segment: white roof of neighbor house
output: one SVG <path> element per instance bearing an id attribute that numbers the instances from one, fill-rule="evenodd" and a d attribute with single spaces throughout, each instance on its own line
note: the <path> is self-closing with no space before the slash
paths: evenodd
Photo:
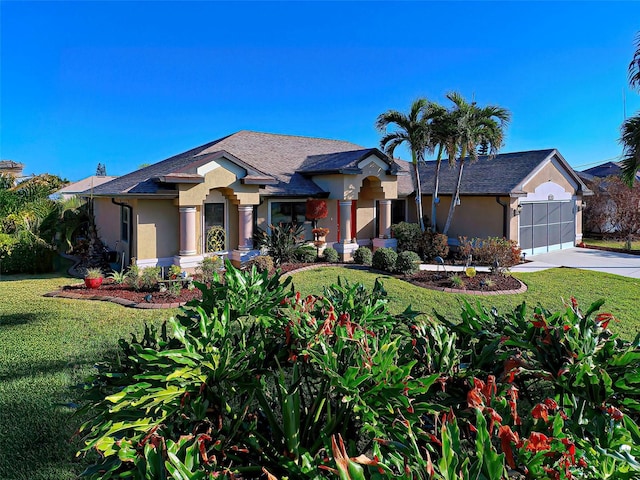
<path id="1" fill-rule="evenodd" d="M 88 194 L 94 188 L 119 177 L 115 176 L 98 176 L 94 175 L 70 184 L 55 192 L 53 195 L 73 195 L 87 192 Z"/>

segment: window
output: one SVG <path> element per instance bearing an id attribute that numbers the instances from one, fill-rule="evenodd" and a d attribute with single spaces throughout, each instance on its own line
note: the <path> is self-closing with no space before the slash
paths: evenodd
<path id="1" fill-rule="evenodd" d="M 125 206 L 121 206 L 121 241 L 125 242 L 129 242 L 130 222 L 130 211 L 129 207 Z"/>
<path id="2" fill-rule="evenodd" d="M 225 203 L 205 203 L 204 206 L 205 252 L 217 252 L 224 251 L 226 247 L 225 214 Z"/>
<path id="3" fill-rule="evenodd" d="M 305 240 L 311 240 L 313 237 L 311 231 L 311 225 L 306 219 L 306 201 L 274 201 L 270 203 L 270 224 L 275 225 L 282 224 L 283 226 L 302 225 L 305 227 Z"/>

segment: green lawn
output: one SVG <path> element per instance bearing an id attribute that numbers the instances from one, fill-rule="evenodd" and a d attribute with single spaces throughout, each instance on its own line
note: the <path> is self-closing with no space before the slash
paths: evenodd
<path id="1" fill-rule="evenodd" d="M 47 298 L 41 295 L 74 280 L 59 275 L 3 276 L 0 282 L 0 433 L 0 480 L 73 479 L 83 468 L 72 458 L 79 445 L 78 439 L 70 440 L 81 421 L 67 404 L 77 398 L 73 387 L 89 374 L 94 363 L 115 347 L 119 338 L 128 336 L 133 331 L 140 332 L 144 321 L 160 321 L 176 312 L 166 310 L 152 311 L 129 309 L 111 303 Z M 456 319 L 462 297 L 508 310 L 523 301 L 535 304 L 539 302 L 550 308 L 560 308 L 562 300 L 574 295 L 583 306 L 601 297 L 608 299 L 604 308 L 619 317 L 621 322 L 611 327 L 631 339 L 640 328 L 637 300 L 640 296 L 640 281 L 617 276 L 567 269 L 557 269 L 517 276 L 529 285 L 529 292 L 519 295 L 480 297 L 447 294 L 418 288 L 392 277 L 383 277 L 391 300 L 391 309 L 398 312 L 410 303 L 418 310 L 431 314 L 435 310 Z M 295 285 L 304 293 L 320 293 L 323 286 L 336 281 L 338 275 L 370 285 L 378 275 L 360 271 L 336 268 L 321 268 L 293 275 Z"/>
<path id="2" fill-rule="evenodd" d="M 119 338 L 128 337 L 130 332 L 140 331 L 144 322 L 171 316 L 171 310 L 151 311 L 128 309 L 111 303 L 47 298 L 43 294 L 75 280 L 56 275 L 26 276 L 1 276 L 0 289 L 0 480 L 73 479 L 84 469 L 73 459 L 79 443 L 70 440 L 81 421 L 67 405 L 77 393 L 71 389 L 90 373 L 94 363 L 104 357 L 105 353 L 116 346 Z"/>
<path id="3" fill-rule="evenodd" d="M 507 311 L 524 302 L 532 306 L 540 304 L 551 310 L 562 308 L 564 300 L 569 301 L 571 296 L 575 297 L 583 309 L 602 297 L 607 301 L 600 311 L 607 311 L 618 317 L 621 322 L 609 325 L 612 330 L 630 340 L 640 331 L 640 307 L 637 302 L 640 297 L 640 281 L 620 276 L 582 270 L 559 268 L 533 273 L 513 274 L 528 285 L 528 291 L 522 294 L 490 296 L 481 296 L 445 293 L 421 288 L 394 277 L 335 267 L 325 267 L 293 274 L 293 281 L 296 288 L 305 294 L 320 294 L 324 286 L 334 282 L 340 276 L 352 282 L 360 282 L 371 287 L 376 277 L 382 278 L 390 299 L 391 311 L 400 312 L 409 304 L 416 310 L 432 315 L 434 311 L 455 320 L 459 315 L 461 302 L 465 299 L 473 303 L 479 302 L 488 307 L 496 306 L 500 311 Z"/>
<path id="4" fill-rule="evenodd" d="M 583 242 L 587 245 L 610 248 L 615 248 L 622 249 L 626 248 L 624 240 L 602 239 L 588 238 L 584 238 Z M 640 250 L 640 240 L 636 241 L 633 241 L 631 247 L 632 250 Z"/>

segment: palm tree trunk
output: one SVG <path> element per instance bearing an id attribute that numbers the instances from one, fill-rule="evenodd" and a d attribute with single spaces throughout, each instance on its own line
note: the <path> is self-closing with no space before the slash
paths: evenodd
<path id="1" fill-rule="evenodd" d="M 436 208 L 438 199 L 439 185 L 439 176 L 441 164 L 442 149 L 442 145 L 440 145 L 437 157 L 434 182 L 434 191 L 432 196 L 431 215 L 431 230 L 434 234 L 437 230 L 436 213 Z"/>
<path id="2" fill-rule="evenodd" d="M 444 229 L 443 230 L 443 234 L 447 235 L 451 224 L 454 212 L 456 206 L 456 202 L 459 197 L 459 193 L 461 180 L 464 166 L 464 156 L 462 156 L 460 160 L 458 172 L 458 176 L 456 185 L 452 199 Z"/>
<path id="3" fill-rule="evenodd" d="M 422 197 L 421 185 L 418 164 L 417 162 L 413 162 L 416 181 L 416 202 L 417 212 L 419 220 L 419 224 L 422 232 L 426 231 L 425 230 L 424 222 L 423 218 Z"/>

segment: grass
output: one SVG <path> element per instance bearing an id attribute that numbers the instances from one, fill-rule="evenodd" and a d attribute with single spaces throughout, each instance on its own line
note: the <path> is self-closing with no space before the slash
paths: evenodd
<path id="1" fill-rule="evenodd" d="M 588 238 L 584 238 L 583 241 L 586 245 L 608 248 L 626 249 L 626 244 L 624 239 L 604 239 Z M 640 240 L 632 241 L 631 250 L 640 250 Z"/>
<path id="2" fill-rule="evenodd" d="M 457 319 L 464 299 L 474 304 L 478 302 L 487 307 L 496 307 L 500 311 L 509 311 L 523 302 L 533 306 L 540 304 L 551 311 L 563 308 L 563 301 L 569 301 L 572 295 L 583 309 L 602 297 L 607 301 L 600 311 L 606 311 L 616 316 L 621 322 L 609 324 L 612 330 L 631 341 L 640 330 L 640 318 L 637 300 L 640 296 L 640 283 L 634 279 L 614 275 L 575 269 L 559 268 L 533 273 L 519 273 L 514 275 L 528 285 L 528 290 L 523 294 L 490 296 L 478 296 L 463 294 L 452 294 L 421 288 L 394 277 L 370 273 L 365 271 L 331 267 L 323 267 L 294 274 L 293 281 L 296 288 L 306 295 L 322 293 L 324 286 L 335 282 L 339 276 L 353 282 L 360 282 L 371 288 L 376 278 L 381 277 L 390 299 L 390 308 L 393 313 L 400 313 L 409 303 L 416 310 L 432 316 L 434 311 L 453 320 Z"/>
<path id="3" fill-rule="evenodd" d="M 81 421 L 70 406 L 78 393 L 72 388 L 78 384 L 91 372 L 93 364 L 115 347 L 119 338 L 128 338 L 130 333 L 142 331 L 143 323 L 169 317 L 173 311 L 148 311 L 129 309 L 111 303 L 47 298 L 43 295 L 75 280 L 54 274 L 36 276 L 1 276 L 0 289 L 0 433 L 0 479 L 7 480 L 59 480 L 76 478 L 84 466 L 73 458 L 80 444 L 78 439 L 70 440 Z"/>
<path id="4" fill-rule="evenodd" d="M 77 400 L 77 392 L 73 389 L 92 371 L 92 366 L 116 346 L 119 338 L 128 337 L 131 332 L 141 332 L 144 322 L 158 322 L 176 313 L 170 310 L 152 311 L 129 309 L 111 303 L 47 298 L 41 296 L 73 281 L 66 277 L 54 274 L 35 276 L 3 276 L 0 283 L 0 480 L 63 480 L 76 478 L 83 469 L 82 461 L 73 460 L 80 443 L 73 435 L 82 420 L 75 415 L 71 403 Z M 419 288 L 392 277 L 382 277 L 391 301 L 390 308 L 397 313 L 411 303 L 415 309 L 431 314 L 434 310 L 456 319 L 463 298 L 502 310 L 512 308 L 523 301 L 532 304 L 540 303 L 551 309 L 561 308 L 563 299 L 574 295 L 584 307 L 599 298 L 607 298 L 605 309 L 620 318 L 621 322 L 610 326 L 629 340 L 640 330 L 637 301 L 640 296 L 640 284 L 635 280 L 613 275 L 568 269 L 555 269 L 542 272 L 516 275 L 528 284 L 529 290 L 525 294 L 484 297 L 448 294 Z M 294 283 L 304 293 L 321 293 L 324 286 L 333 282 L 340 276 L 372 286 L 376 275 L 361 271 L 327 267 L 293 274 Z"/>

